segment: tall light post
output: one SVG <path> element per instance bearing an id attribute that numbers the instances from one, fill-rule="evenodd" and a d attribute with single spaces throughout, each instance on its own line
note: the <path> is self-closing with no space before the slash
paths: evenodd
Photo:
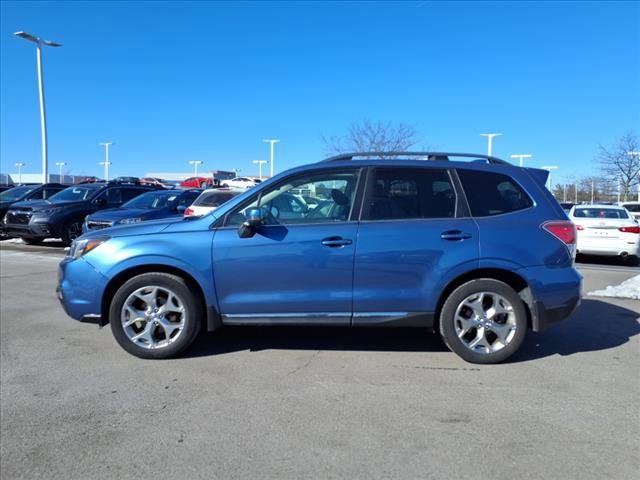
<path id="1" fill-rule="evenodd" d="M 629 151 L 628 150 L 627 155 L 640 157 L 640 151 Z M 638 187 L 637 191 L 638 199 L 637 201 L 640 202 L 640 173 L 638 176 Z"/>
<path id="2" fill-rule="evenodd" d="M 484 133 L 479 135 L 482 136 L 487 137 L 488 143 L 488 156 L 492 156 L 492 150 L 493 138 L 502 135 L 502 133 Z"/>
<path id="3" fill-rule="evenodd" d="M 532 155 L 530 154 L 515 154 L 511 155 L 512 160 L 513 159 L 519 159 L 519 166 L 522 167 L 523 167 L 523 160 L 532 158 Z"/>
<path id="4" fill-rule="evenodd" d="M 47 140 L 46 117 L 42 58 L 42 46 L 58 47 L 63 46 L 56 42 L 42 39 L 23 31 L 14 32 L 16 36 L 35 43 L 37 47 L 37 59 L 38 81 L 40 108 L 41 130 L 42 167 L 42 184 L 47 183 L 48 177 L 48 155 Z"/>
<path id="5" fill-rule="evenodd" d="M 194 166 L 194 176 L 198 176 L 198 166 L 202 164 L 203 162 L 204 161 L 196 160 L 192 160 L 194 161 L 189 161 L 189 165 L 190 164 Z"/>
<path id="6" fill-rule="evenodd" d="M 262 165 L 268 162 L 265 160 L 253 160 L 252 163 L 260 165 L 259 166 L 259 177 L 261 181 L 262 179 Z"/>
<path id="7" fill-rule="evenodd" d="M 66 164 L 66 162 L 56 162 L 56 166 L 60 167 L 59 168 L 59 182 L 64 185 L 63 168 Z"/>
<path id="8" fill-rule="evenodd" d="M 559 168 L 558 166 L 542 166 L 541 168 L 546 170 L 549 171 L 548 186 L 549 191 L 552 191 L 552 176 L 551 172 Z"/>
<path id="9" fill-rule="evenodd" d="M 105 147 L 105 161 L 99 164 L 104 166 L 105 176 L 105 180 L 108 181 L 109 179 L 109 165 L 110 167 L 111 163 L 109 160 L 109 147 L 115 143 L 113 142 L 102 142 L 98 144 Z"/>
<path id="10" fill-rule="evenodd" d="M 17 163 L 15 163 L 15 165 L 18 169 L 18 183 L 20 184 L 22 183 L 21 178 L 21 171 L 22 167 L 26 166 L 26 164 L 21 162 Z"/>
<path id="11" fill-rule="evenodd" d="M 274 147 L 275 143 L 277 143 L 281 141 L 277 139 L 264 139 L 263 142 L 271 144 L 270 145 L 270 176 L 273 177 L 274 175 Z"/>

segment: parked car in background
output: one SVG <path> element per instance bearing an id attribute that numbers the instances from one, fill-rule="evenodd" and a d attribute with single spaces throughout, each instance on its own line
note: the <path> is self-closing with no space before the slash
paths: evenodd
<path id="1" fill-rule="evenodd" d="M 120 176 L 115 178 L 110 182 L 115 183 L 128 184 L 141 185 L 140 180 L 138 177 L 128 176 Z"/>
<path id="2" fill-rule="evenodd" d="M 180 187 L 199 188 L 206 188 L 210 187 L 214 185 L 212 178 L 208 177 L 199 176 L 197 177 L 191 177 L 184 180 L 180 183 Z"/>
<path id="3" fill-rule="evenodd" d="M 116 208 L 102 210 L 86 216 L 83 226 L 83 232 L 111 227 L 115 225 L 123 225 L 164 218 L 181 217 L 187 208 L 200 194 L 203 190 L 197 189 L 188 190 L 157 190 L 144 193 L 138 196 Z"/>
<path id="4" fill-rule="evenodd" d="M 203 216 L 213 211 L 229 200 L 242 192 L 242 190 L 236 189 L 210 189 L 202 192 L 184 212 L 184 217 L 195 216 Z"/>
<path id="5" fill-rule="evenodd" d="M 618 256 L 630 264 L 637 264 L 640 253 L 640 225 L 623 206 L 595 204 L 593 205 L 577 205 L 569 212 L 569 217 L 577 227 L 577 253 L 584 254 Z"/>
<path id="6" fill-rule="evenodd" d="M 97 177 L 93 176 L 87 176 L 80 178 L 76 177 L 74 184 L 94 183 L 99 182 L 103 182 L 103 180 Z"/>
<path id="7" fill-rule="evenodd" d="M 49 183 L 45 184 L 19 185 L 0 193 L 0 235 L 4 235 L 4 218 L 9 208 L 15 203 L 30 200 L 45 200 L 67 187 L 58 183 Z"/>
<path id="8" fill-rule="evenodd" d="M 15 187 L 15 185 L 11 184 L 8 184 L 4 185 L 0 185 L 0 193 L 4 192 L 5 191 Z"/>
<path id="9" fill-rule="evenodd" d="M 223 187 L 246 188 L 250 188 L 255 186 L 261 182 L 261 180 L 253 178 L 247 177 L 237 177 L 232 179 L 224 180 L 221 183 Z"/>
<path id="10" fill-rule="evenodd" d="M 22 238 L 25 243 L 32 244 L 40 243 L 47 238 L 61 238 L 64 244 L 68 245 L 82 233 L 82 226 L 85 216 L 102 209 L 116 207 L 133 198 L 152 189 L 152 187 L 122 184 L 112 182 L 100 183 L 96 182 L 71 186 L 60 191 L 46 200 L 33 200 L 14 203 L 9 209 L 5 217 L 4 229 L 9 236 Z"/>
<path id="11" fill-rule="evenodd" d="M 115 339 L 126 351 L 143 358 L 171 358 L 190 346 L 203 326 L 211 332 L 224 325 L 256 325 L 411 326 L 439 331 L 449 348 L 470 363 L 497 363 L 517 352 L 530 326 L 535 332 L 570 316 L 580 301 L 581 277 L 574 267 L 575 228 L 546 187 L 548 171 L 518 167 L 485 155 L 461 156 L 469 161 L 452 161 L 461 154 L 393 154 L 347 154 L 285 172 L 227 201 L 209 215 L 115 227 L 103 232 L 90 232 L 74 242 L 59 269 L 57 294 L 66 312 L 75 319 L 110 325 Z M 326 203 L 292 219 L 284 217 L 270 206 L 292 191 L 326 191 Z"/>
<path id="12" fill-rule="evenodd" d="M 166 180 L 154 177 L 144 177 L 140 179 L 140 184 L 145 185 L 152 186 L 160 188 L 173 188 L 181 182 L 171 183 Z"/>
<path id="13" fill-rule="evenodd" d="M 574 205 L 574 203 L 570 202 L 560 202 L 560 206 L 562 207 L 565 212 L 569 212 Z"/>
<path id="14" fill-rule="evenodd" d="M 623 202 L 622 201 L 621 206 L 627 209 L 636 220 L 640 220 L 640 202 Z"/>

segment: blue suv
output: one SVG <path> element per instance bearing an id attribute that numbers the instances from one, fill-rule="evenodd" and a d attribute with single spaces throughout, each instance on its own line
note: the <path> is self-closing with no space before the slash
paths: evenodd
<path id="1" fill-rule="evenodd" d="M 116 340 L 129 353 L 144 358 L 165 358 L 175 356 L 190 346 L 202 328 L 213 331 L 224 325 L 403 326 L 439 331 L 448 347 L 470 363 L 500 363 L 520 348 L 528 328 L 536 332 L 571 315 L 580 301 L 582 278 L 574 268 L 576 231 L 557 202 L 545 187 L 547 171 L 517 167 L 491 156 L 464 154 L 393 152 L 348 154 L 289 170 L 238 196 L 207 216 L 154 221 L 91 232 L 76 239 L 59 268 L 58 296 L 66 312 L 75 319 L 110 325 Z"/>

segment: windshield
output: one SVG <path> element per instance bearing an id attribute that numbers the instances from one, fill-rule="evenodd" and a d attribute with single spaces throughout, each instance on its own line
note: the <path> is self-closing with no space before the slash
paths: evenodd
<path id="1" fill-rule="evenodd" d="M 573 216 L 581 218 L 595 218 L 618 219 L 625 219 L 629 218 L 627 213 L 624 209 L 602 208 L 591 207 L 589 208 L 579 208 L 575 209 Z"/>
<path id="2" fill-rule="evenodd" d="M 97 189 L 86 186 L 73 186 L 65 189 L 57 193 L 49 198 L 49 202 L 50 201 L 54 203 L 62 202 L 81 201 L 86 200 L 93 196 Z"/>
<path id="3" fill-rule="evenodd" d="M 21 186 L 15 187 L 0 193 L 0 201 L 13 201 L 18 200 L 22 198 L 38 187 L 38 185 L 34 185 L 32 186 Z"/>
<path id="4" fill-rule="evenodd" d="M 164 208 L 177 199 L 177 193 L 159 192 L 148 192 L 129 201 L 122 205 L 122 208 L 151 209 L 155 209 Z"/>

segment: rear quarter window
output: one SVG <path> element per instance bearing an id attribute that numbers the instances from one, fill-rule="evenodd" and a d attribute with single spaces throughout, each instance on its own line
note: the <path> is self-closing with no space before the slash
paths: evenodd
<path id="1" fill-rule="evenodd" d="M 464 189 L 472 215 L 478 217 L 483 217 L 503 214 L 526 209 L 533 206 L 533 202 L 526 192 L 509 176 L 497 173 L 459 169 L 458 174 Z"/>

